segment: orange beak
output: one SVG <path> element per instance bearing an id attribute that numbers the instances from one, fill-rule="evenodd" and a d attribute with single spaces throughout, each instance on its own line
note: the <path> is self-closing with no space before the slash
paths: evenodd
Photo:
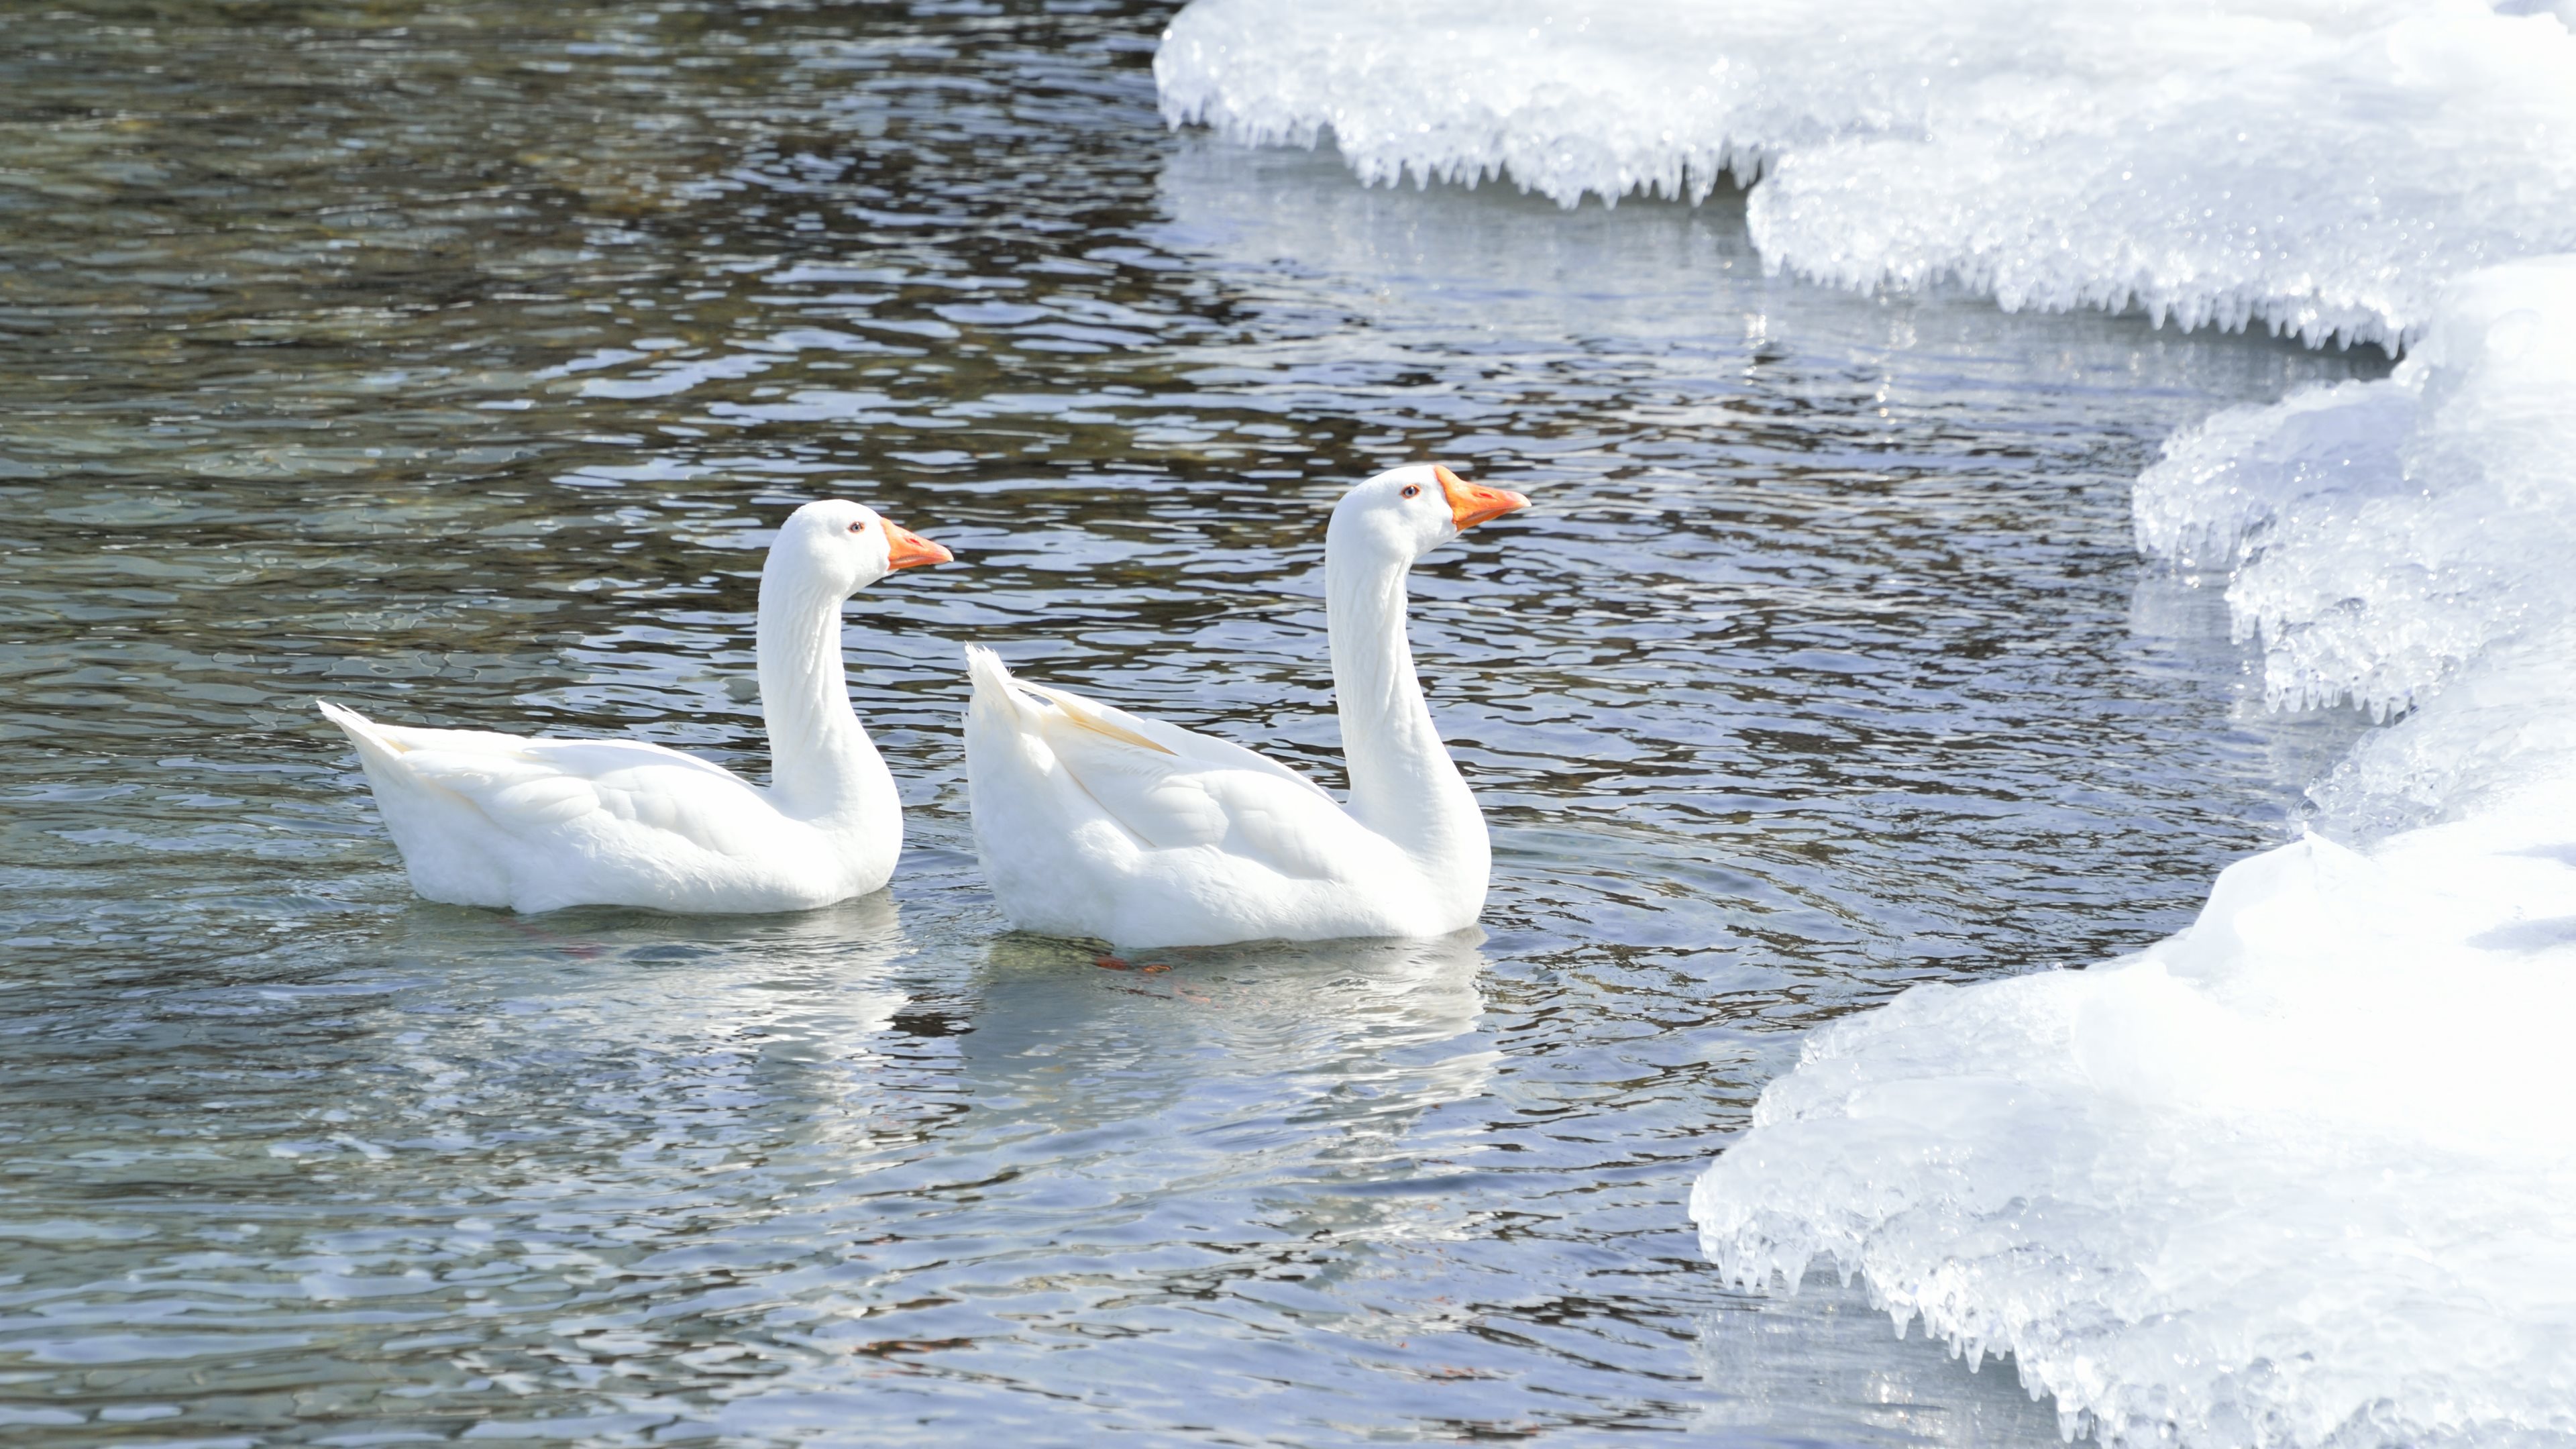
<path id="1" fill-rule="evenodd" d="M 893 570 L 951 561 L 953 556 L 950 550 L 880 517 L 880 522 L 889 540 L 889 569 Z"/>
<path id="2" fill-rule="evenodd" d="M 1444 466 L 1435 465 L 1434 473 L 1450 505 L 1456 527 L 1461 531 L 1528 506 L 1529 500 L 1519 492 L 1488 487 L 1466 481 Z"/>

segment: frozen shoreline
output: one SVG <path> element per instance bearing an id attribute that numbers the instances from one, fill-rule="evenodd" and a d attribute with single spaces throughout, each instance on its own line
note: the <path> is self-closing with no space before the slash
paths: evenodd
<path id="1" fill-rule="evenodd" d="M 1897 4 L 1499 5 L 1430 0 L 1395 17 L 1355 0 L 1200 0 L 1174 20 L 1155 63 L 1166 115 L 1253 144 L 1313 144 L 1326 131 L 1367 182 L 1503 179 L 1566 204 L 1642 193 L 1702 199 L 1726 172 L 1761 173 L 1748 214 L 1754 242 L 1770 264 L 1834 285 L 1864 287 L 1956 280 L 2013 309 L 2133 305 L 2186 326 L 2263 324 L 2310 341 L 2404 342 L 2421 333 L 2441 283 L 2467 269 L 2576 245 L 2576 46 L 2561 15 L 2529 5 L 2354 3 L 2147 4 L 2100 12 L 2006 0 L 1949 0 L 1932 11 Z"/>
<path id="2" fill-rule="evenodd" d="M 1900 8 L 1419 6 L 1200 0 L 1175 21 L 1157 63 L 1166 115 L 1254 143 L 1334 141 L 1367 181 L 1506 179 L 1565 203 L 1642 193 L 1703 199 L 1726 171 L 1761 169 L 1747 217 L 1767 264 L 1847 288 L 1966 284 L 2009 309 L 2134 306 L 2184 325 L 2267 326 L 2304 340 L 2404 347 L 2396 375 L 2223 413 L 2176 437 L 2134 495 L 2141 552 L 2225 589 L 2237 632 L 2262 644 L 2266 699 L 2283 709 L 2352 703 L 2391 717 L 2313 790 L 2321 833 L 2225 871 L 2194 928 L 2109 966 L 1970 987 L 1928 987 L 1818 1033 L 1692 1199 L 1706 1251 L 1734 1281 L 1768 1287 L 1829 1259 L 1967 1354 L 2011 1351 L 2030 1390 L 2055 1394 L 2068 1433 L 2200 1445 L 2493 1443 L 2576 1437 L 2576 1132 L 2560 1116 L 2576 1085 L 2553 1031 L 2576 1007 L 2576 500 L 2576 256 L 2576 181 L 2576 8 L 2509 4 L 2147 5 L 2104 15 L 1995 2 Z"/>

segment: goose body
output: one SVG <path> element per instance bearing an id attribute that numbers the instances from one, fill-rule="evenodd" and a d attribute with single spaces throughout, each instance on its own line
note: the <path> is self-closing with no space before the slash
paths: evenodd
<path id="1" fill-rule="evenodd" d="M 757 636 L 762 705 L 773 754 L 772 784 L 761 788 L 708 761 L 663 746 L 631 741 L 530 738 L 492 732 L 386 726 L 324 700 L 316 704 L 352 743 L 416 892 L 434 901 L 535 912 L 577 905 L 616 905 L 692 913 L 784 911 L 814 907 L 877 890 L 888 880 L 901 848 L 901 815 L 892 777 L 849 706 L 840 642 L 840 607 L 854 592 L 895 569 L 945 560 L 950 554 L 853 502 L 808 503 L 788 519 L 763 568 Z"/>
<path id="2" fill-rule="evenodd" d="M 1019 929 L 1143 946 L 1207 945 L 1250 940 L 1443 935 L 1474 924 L 1487 892 L 1491 850 L 1481 812 L 1438 736 L 1419 688 L 1405 631 L 1406 572 L 1417 557 L 1465 528 L 1527 504 L 1521 495 L 1468 483 L 1441 467 L 1399 468 L 1353 488 L 1337 506 L 1327 535 L 1326 586 L 1337 700 L 1352 789 L 1347 807 L 1292 770 L 1240 746 L 1012 677 L 992 650 L 968 647 L 972 692 L 964 732 L 975 834 L 987 877 L 1003 911 Z"/>

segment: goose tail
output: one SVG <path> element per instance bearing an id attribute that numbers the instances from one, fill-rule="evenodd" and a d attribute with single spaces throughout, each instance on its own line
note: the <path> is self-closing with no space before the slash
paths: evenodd
<path id="1" fill-rule="evenodd" d="M 1010 704 L 1014 680 L 994 649 L 982 645 L 968 644 L 963 647 L 976 703 Z"/>
<path id="2" fill-rule="evenodd" d="M 979 723 L 984 731 L 1000 730 L 1014 735 L 1027 733 L 1026 711 L 1032 704 L 995 651 L 982 645 L 966 644 L 963 651 L 971 683 L 970 697 L 964 714 L 971 741 Z"/>
<path id="3" fill-rule="evenodd" d="M 324 718 L 342 730 L 354 744 L 362 748 L 370 746 L 391 752 L 396 748 L 372 722 L 354 710 L 327 700 L 316 699 L 312 701 Z"/>
<path id="4" fill-rule="evenodd" d="M 388 763 L 409 751 L 411 747 L 394 734 L 354 710 L 327 700 L 315 699 L 314 703 L 325 719 L 339 728 L 357 751 L 362 763 L 379 762 Z"/>

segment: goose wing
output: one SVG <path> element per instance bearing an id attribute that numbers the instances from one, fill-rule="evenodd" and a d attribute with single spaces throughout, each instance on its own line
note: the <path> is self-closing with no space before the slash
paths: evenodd
<path id="1" fill-rule="evenodd" d="M 1324 791 L 1290 769 L 1237 745 L 1117 709 L 1068 691 L 1016 681 L 986 648 L 969 647 L 976 708 L 1014 733 L 1023 748 L 1050 766 L 1041 773 L 1068 815 L 1105 819 L 1144 851 L 1212 847 L 1293 879 L 1334 879 L 1371 856 L 1376 839 Z"/>
<path id="2" fill-rule="evenodd" d="M 630 849 L 662 852 L 684 845 L 734 858 L 758 857 L 778 817 L 759 791 L 732 773 L 694 756 L 649 743 L 525 738 L 487 732 L 382 726 L 340 706 L 317 700 L 322 712 L 346 733 L 374 772 L 469 805 L 493 827 L 521 839 L 569 832 L 623 840 Z"/>

